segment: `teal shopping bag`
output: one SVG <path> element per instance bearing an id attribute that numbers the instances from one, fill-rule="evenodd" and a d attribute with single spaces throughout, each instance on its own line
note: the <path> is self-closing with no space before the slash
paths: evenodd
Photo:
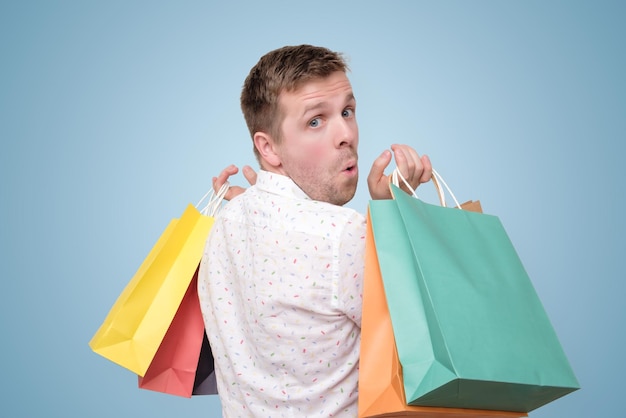
<path id="1" fill-rule="evenodd" d="M 369 206 L 375 243 L 401 365 L 407 402 L 411 405 L 485 409 L 528 412 L 578 389 L 579 385 L 543 307 L 519 258 L 499 219 L 494 216 L 428 204 L 407 194 L 393 185 L 395 200 L 371 201 Z"/>

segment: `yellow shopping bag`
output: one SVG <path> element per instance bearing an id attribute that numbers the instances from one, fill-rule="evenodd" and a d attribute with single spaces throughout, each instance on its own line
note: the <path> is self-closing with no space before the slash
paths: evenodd
<path id="1" fill-rule="evenodd" d="M 214 221 L 213 215 L 226 190 L 222 190 L 206 208 L 201 212 L 190 204 L 180 218 L 172 220 L 166 228 L 131 280 L 120 295 L 100 327 L 89 343 L 92 350 L 113 362 L 130 370 L 140 376 L 144 376 L 159 347 L 182 301 L 201 259 L 204 245 Z M 209 215 L 207 208 L 214 204 L 213 213 Z"/>

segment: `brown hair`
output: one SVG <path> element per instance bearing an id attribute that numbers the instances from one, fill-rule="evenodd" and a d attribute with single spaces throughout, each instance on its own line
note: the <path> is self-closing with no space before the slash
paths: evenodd
<path id="1" fill-rule="evenodd" d="M 257 132 L 265 132 L 272 136 L 278 143 L 281 139 L 280 125 L 282 121 L 281 110 L 278 105 L 279 94 L 285 91 L 294 91 L 307 81 L 326 77 L 337 71 L 347 72 L 348 67 L 346 62 L 341 54 L 322 47 L 307 45 L 287 46 L 272 51 L 263 56 L 251 70 L 244 83 L 241 95 L 241 106 L 251 137 Z M 260 161 L 260 156 L 257 149 L 253 146 L 256 158 Z"/>

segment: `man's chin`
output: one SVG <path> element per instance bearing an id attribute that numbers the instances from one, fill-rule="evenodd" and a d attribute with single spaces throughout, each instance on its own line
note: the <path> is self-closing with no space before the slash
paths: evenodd
<path id="1" fill-rule="evenodd" d="M 331 196 L 332 201 L 330 203 L 340 206 L 342 206 L 346 204 L 353 199 L 356 193 L 357 186 L 356 188 L 357 181 L 355 181 L 354 186 L 347 190 L 342 193 L 338 193 L 334 196 Z"/>

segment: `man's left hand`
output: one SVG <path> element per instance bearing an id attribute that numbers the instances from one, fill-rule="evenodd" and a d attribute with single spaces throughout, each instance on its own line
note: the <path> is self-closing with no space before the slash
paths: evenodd
<path id="1" fill-rule="evenodd" d="M 407 145 L 393 144 L 391 147 L 396 163 L 397 168 L 414 190 L 421 184 L 430 181 L 432 174 L 432 166 L 429 158 L 426 154 L 420 157 L 414 149 Z M 392 154 L 389 150 L 385 150 L 374 162 L 367 179 L 368 186 L 370 193 L 372 199 L 388 199 L 392 198 L 389 186 L 390 180 L 389 176 L 383 173 L 390 163 L 392 158 Z M 404 184 L 401 182 L 401 188 L 409 192 Z"/>

